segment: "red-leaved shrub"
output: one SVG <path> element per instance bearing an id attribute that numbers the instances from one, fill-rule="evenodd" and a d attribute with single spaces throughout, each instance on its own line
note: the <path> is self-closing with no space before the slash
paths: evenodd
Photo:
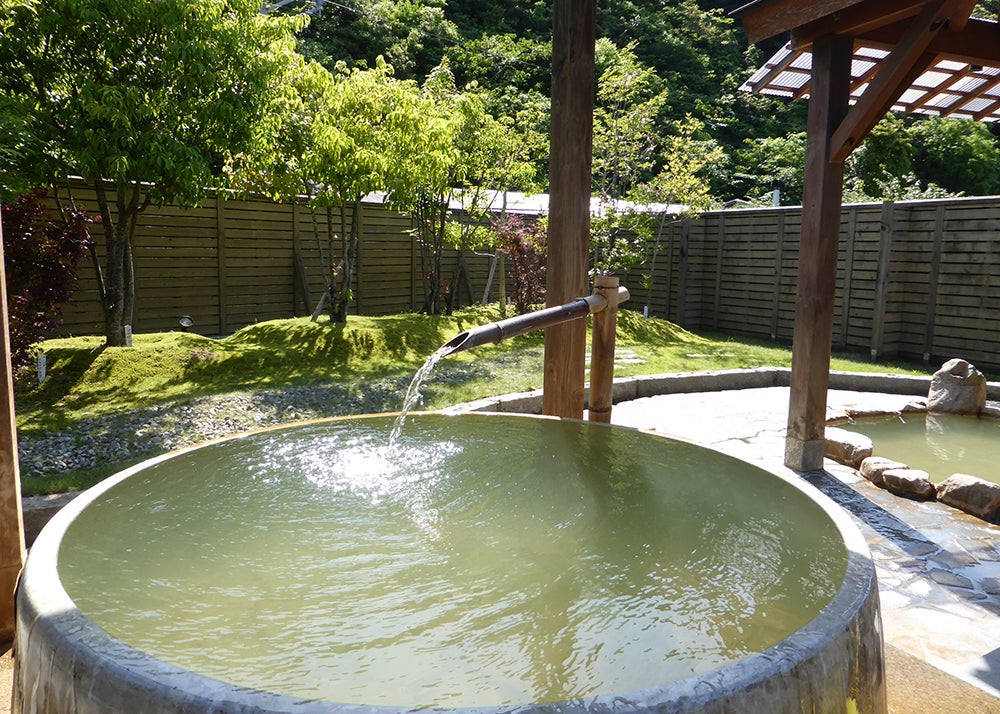
<path id="1" fill-rule="evenodd" d="M 62 306 L 69 301 L 77 284 L 76 264 L 87 251 L 90 243 L 89 227 L 93 221 L 83 210 L 66 211 L 66 220 L 54 219 L 45 208 L 46 192 L 40 188 L 30 193 L 21 193 L 14 204 L 2 206 L 3 247 L 9 318 L 11 357 L 15 371 L 32 362 L 32 346 L 51 334 L 61 323 Z"/>
<path id="2" fill-rule="evenodd" d="M 538 222 L 527 222 L 517 215 L 510 215 L 493 222 L 492 229 L 499 239 L 499 249 L 510 263 L 508 267 L 514 290 L 513 300 L 515 309 L 518 314 L 525 314 L 534 306 L 545 301 L 545 279 L 547 254 L 546 231 Z"/>

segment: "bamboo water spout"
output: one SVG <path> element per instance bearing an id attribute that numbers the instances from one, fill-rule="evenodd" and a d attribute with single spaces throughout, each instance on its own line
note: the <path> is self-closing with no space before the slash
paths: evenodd
<path id="1" fill-rule="evenodd" d="M 470 329 L 459 334 L 440 348 L 438 353 L 443 357 L 486 344 L 494 344 L 506 339 L 518 336 L 600 312 L 608 306 L 609 300 L 602 294 L 596 292 L 590 296 L 578 298 L 565 304 L 510 318 Z M 627 288 L 623 286 L 617 290 L 617 303 L 627 301 L 630 296 Z"/>
<path id="2" fill-rule="evenodd" d="M 613 378 L 617 305 L 630 299 L 629 291 L 614 276 L 596 276 L 593 294 L 562 305 L 499 321 L 463 332 L 442 346 L 434 355 L 439 358 L 485 344 L 493 344 L 512 337 L 595 314 L 592 340 L 589 420 L 610 423 L 613 398 Z"/>

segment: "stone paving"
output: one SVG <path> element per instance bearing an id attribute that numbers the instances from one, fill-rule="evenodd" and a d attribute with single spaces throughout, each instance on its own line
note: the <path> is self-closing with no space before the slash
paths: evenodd
<path id="1" fill-rule="evenodd" d="M 936 502 L 922 502 L 896 497 L 864 480 L 854 470 L 827 459 L 824 472 L 800 474 L 849 512 L 866 537 L 876 566 L 887 650 L 900 649 L 903 655 L 974 686 L 969 705 L 953 699 L 945 711 L 1000 712 L 1000 528 Z M 782 464 L 789 392 L 787 386 L 659 395 L 615 404 L 612 422 L 644 429 L 709 445 L 772 470 L 795 474 Z M 913 400 L 913 396 L 837 390 L 830 390 L 827 413 L 832 419 L 847 413 L 896 412 Z M 928 680 L 911 683 L 914 703 L 896 711 L 944 711 L 921 696 L 920 688 L 932 686 Z M 897 679 L 896 688 L 908 685 L 905 679 Z"/>

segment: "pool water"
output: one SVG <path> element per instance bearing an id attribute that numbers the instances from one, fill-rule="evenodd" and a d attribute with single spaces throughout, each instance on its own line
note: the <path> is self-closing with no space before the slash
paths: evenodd
<path id="1" fill-rule="evenodd" d="M 913 413 L 909 414 L 859 418 L 852 424 L 838 425 L 848 430 L 861 433 L 871 438 L 874 446 L 873 454 L 902 462 L 913 468 L 927 471 L 932 482 L 939 483 L 955 473 L 964 473 L 1000 484 L 1000 419 L 962 415 Z"/>
<path id="2" fill-rule="evenodd" d="M 181 667 L 238 685 L 310 699 L 404 707 L 495 706 L 559 701 L 641 689 L 708 671 L 774 645 L 813 619 L 832 600 L 845 576 L 847 552 L 837 528 L 813 500 L 773 475 L 716 452 L 627 429 L 543 419 L 417 415 L 389 451 L 390 417 L 332 421 L 258 433 L 188 451 L 144 469 L 107 490 L 69 526 L 59 552 L 59 572 L 68 595 L 88 618 L 127 644 Z"/>

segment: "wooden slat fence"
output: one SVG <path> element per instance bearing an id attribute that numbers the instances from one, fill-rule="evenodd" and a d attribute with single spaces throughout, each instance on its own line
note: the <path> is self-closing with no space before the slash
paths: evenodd
<path id="1" fill-rule="evenodd" d="M 310 314 L 323 289 L 321 250 L 326 255 L 328 220 L 339 234 L 338 211 L 312 211 L 304 204 L 278 204 L 263 198 L 247 199 L 209 195 L 198 208 L 151 207 L 142 214 L 137 228 L 135 254 L 136 302 L 133 333 L 180 329 L 178 320 L 183 314 L 194 319 L 193 331 L 208 335 L 224 335 L 255 322 Z M 373 203 L 363 205 L 352 314 L 381 315 L 420 310 L 423 300 L 418 247 L 410 234 L 411 222 L 408 216 Z M 88 259 L 79 264 L 80 285 L 71 304 L 64 309 L 62 335 L 103 334 L 103 318 L 98 299 L 96 277 Z M 468 253 L 465 262 L 474 296 L 481 300 L 490 268 L 489 258 Z M 75 200 L 94 215 L 98 214 L 94 189 L 78 183 L 72 187 Z M 458 262 L 458 251 L 448 250 L 441 270 L 445 279 L 452 279 Z M 93 232 L 103 260 L 103 238 L 99 227 Z M 335 248 L 338 260 L 342 245 L 337 239 Z M 296 251 L 301 257 L 301 272 L 296 265 Z M 463 288 L 463 304 L 470 302 Z"/>
<path id="2" fill-rule="evenodd" d="M 958 355 L 984 367 L 1000 367 L 1000 197 L 847 205 L 842 211 L 833 348 L 866 353 L 874 359 L 901 358 L 936 363 Z M 665 317 L 688 328 L 790 342 L 794 315 L 796 270 L 801 207 L 711 212 L 673 223 L 661 238 L 654 272 L 651 258 L 625 278 L 633 294 L 632 310 L 649 305 L 650 314 Z M 651 291 L 640 284 L 648 274 L 654 274 Z"/>
<path id="3" fill-rule="evenodd" d="M 847 205 L 842 213 L 833 344 L 836 349 L 866 353 L 877 359 L 906 358 L 936 362 L 957 355 L 986 367 L 1000 367 L 1000 197 Z M 137 297 L 134 332 L 178 329 L 178 317 L 189 314 L 200 334 L 226 334 L 258 321 L 308 314 L 322 291 L 320 251 L 324 251 L 327 220 L 337 221 L 336 212 L 312 212 L 304 204 L 277 204 L 264 199 L 217 199 L 211 195 L 198 209 L 150 208 L 140 219 L 135 258 Z M 645 263 L 623 278 L 634 296 L 627 307 L 671 320 L 685 327 L 791 342 L 801 208 L 790 207 L 716 212 L 668 223 Z M 420 310 L 423 299 L 418 246 L 410 235 L 410 217 L 375 203 L 363 205 L 353 313 L 380 315 Z M 63 334 L 103 334 L 92 268 L 85 262 L 80 266 L 81 282 L 75 301 L 65 309 Z M 489 272 L 489 258 L 466 255 L 471 293 L 480 300 Z M 96 214 L 96 202 L 92 188 L 74 186 L 75 199 Z M 447 251 L 443 276 L 451 280 L 458 258 L 456 251 Z M 301 255 L 304 276 L 296 268 L 295 252 Z M 460 304 L 470 302 L 463 284 Z"/>

